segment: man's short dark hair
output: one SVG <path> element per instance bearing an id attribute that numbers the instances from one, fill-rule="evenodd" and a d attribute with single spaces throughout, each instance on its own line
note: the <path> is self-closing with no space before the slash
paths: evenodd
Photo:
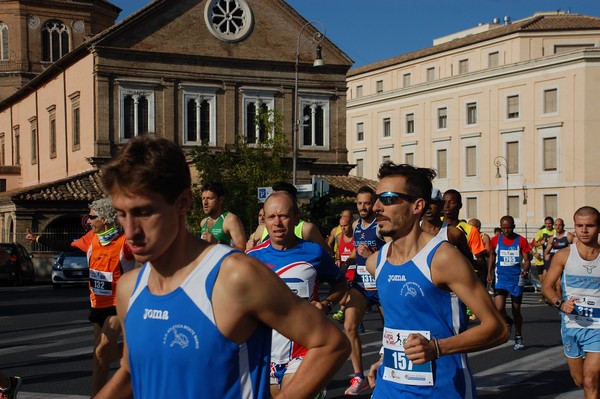
<path id="1" fill-rule="evenodd" d="M 283 191 L 287 192 L 295 198 L 297 198 L 297 191 L 296 187 L 292 184 L 288 182 L 282 181 L 278 182 L 277 182 L 272 185 L 272 190 L 275 191 Z"/>
<path id="2" fill-rule="evenodd" d="M 161 194 L 168 203 L 173 204 L 183 191 L 191 188 L 191 173 L 184 154 L 180 147 L 172 141 L 147 135 L 143 135 L 130 140 L 109 163 L 103 167 L 102 176 L 102 182 L 106 190 L 110 193 L 121 191 L 128 193 L 136 193 L 146 190 L 156 193 Z"/>
<path id="3" fill-rule="evenodd" d="M 591 215 L 595 216 L 597 225 L 600 225 L 600 215 L 599 211 L 595 208 L 590 206 L 583 206 L 576 211 L 573 218 L 575 219 L 576 216 L 579 216 L 583 217 Z"/>
<path id="4" fill-rule="evenodd" d="M 550 216 L 547 216 L 544 220 L 544 222 L 550 221 L 553 225 L 554 223 L 554 218 Z"/>
<path id="5" fill-rule="evenodd" d="M 457 199 L 460 204 L 462 204 L 462 197 L 461 193 L 457 190 L 453 189 L 449 189 L 444 192 L 444 196 L 447 195 L 451 195 Z"/>
<path id="6" fill-rule="evenodd" d="M 436 176 L 436 173 L 434 169 L 415 167 L 408 164 L 403 164 L 397 165 L 390 161 L 385 161 L 380 167 L 378 177 L 380 179 L 391 176 L 403 176 L 406 180 L 406 184 L 407 194 L 424 199 L 427 204 L 431 201 L 432 181 Z"/>
<path id="7" fill-rule="evenodd" d="M 226 192 L 225 193 L 225 188 L 223 184 L 219 182 L 206 182 L 201 186 L 200 191 L 201 193 L 205 191 L 210 191 L 214 193 L 219 197 L 224 197 Z"/>
<path id="8" fill-rule="evenodd" d="M 361 186 L 358 191 L 357 194 L 370 193 L 368 194 L 374 195 L 375 193 L 375 192 L 370 186 L 364 185 L 365 186 Z"/>

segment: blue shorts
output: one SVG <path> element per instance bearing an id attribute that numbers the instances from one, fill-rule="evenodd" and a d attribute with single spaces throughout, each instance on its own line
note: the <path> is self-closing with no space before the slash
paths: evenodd
<path id="1" fill-rule="evenodd" d="M 507 282 L 501 281 L 496 281 L 494 286 L 495 290 L 494 292 L 494 296 L 501 295 L 507 296 L 507 294 L 511 294 L 511 298 L 522 298 L 524 290 L 524 286 L 519 286 L 517 281 L 514 285 Z M 517 303 L 521 303 L 520 301 Z"/>
<path id="2" fill-rule="evenodd" d="M 356 282 L 353 282 L 350 286 L 350 288 L 354 288 L 362 294 L 367 299 L 368 305 L 368 306 L 373 305 L 380 305 L 380 299 L 378 294 L 378 290 L 366 290 L 363 286 Z"/>
<path id="3" fill-rule="evenodd" d="M 600 352 L 600 329 L 582 328 L 567 328 L 561 325 L 561 333 L 564 353 L 567 358 L 585 358 L 585 352 Z"/>

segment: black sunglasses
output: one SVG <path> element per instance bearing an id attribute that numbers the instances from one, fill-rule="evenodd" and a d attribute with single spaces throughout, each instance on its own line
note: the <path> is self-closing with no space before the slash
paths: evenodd
<path id="1" fill-rule="evenodd" d="M 92 215 L 88 214 L 87 216 L 89 220 L 94 220 L 98 218 L 100 216 L 96 215 Z"/>
<path id="2" fill-rule="evenodd" d="M 397 203 L 401 199 L 410 202 L 416 201 L 419 197 L 407 194 L 395 192 L 387 191 L 389 192 L 384 192 L 380 194 L 375 194 L 375 201 L 379 200 L 383 205 L 391 205 Z"/>

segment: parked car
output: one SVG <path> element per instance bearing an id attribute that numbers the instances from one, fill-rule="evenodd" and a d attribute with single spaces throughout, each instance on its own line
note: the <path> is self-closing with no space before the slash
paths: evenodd
<path id="1" fill-rule="evenodd" d="M 59 288 L 63 285 L 82 284 L 87 284 L 89 280 L 89 269 L 87 256 L 84 252 L 74 247 L 72 250 L 60 253 L 56 259 L 52 269 L 52 283 L 54 288 Z"/>
<path id="2" fill-rule="evenodd" d="M 32 283 L 35 281 L 35 272 L 32 257 L 24 247 L 18 243 L 0 243 L 0 281 L 7 281 L 15 285 L 21 285 L 25 282 Z"/>

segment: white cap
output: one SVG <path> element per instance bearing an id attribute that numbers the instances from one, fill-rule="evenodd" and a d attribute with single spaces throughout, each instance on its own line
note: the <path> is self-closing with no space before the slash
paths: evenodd
<path id="1" fill-rule="evenodd" d="M 436 188 L 432 188 L 431 197 L 431 201 L 443 201 L 443 199 L 442 194 L 440 190 Z"/>

